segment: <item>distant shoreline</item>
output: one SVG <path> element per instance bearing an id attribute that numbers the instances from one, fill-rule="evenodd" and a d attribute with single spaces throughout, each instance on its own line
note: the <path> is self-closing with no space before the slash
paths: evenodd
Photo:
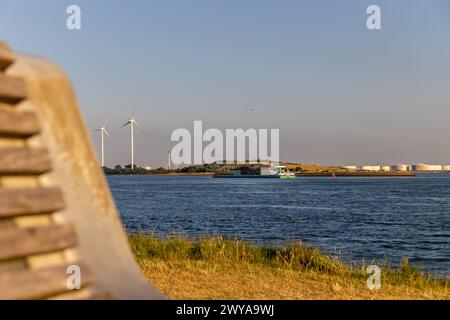
<path id="1" fill-rule="evenodd" d="M 212 176 L 217 172 L 227 172 L 231 173 L 235 170 L 241 170 L 243 167 L 253 169 L 256 171 L 265 165 L 259 164 L 246 164 L 242 165 L 234 164 L 220 164 L 215 163 L 211 164 L 195 165 L 177 169 L 159 168 L 153 169 L 149 167 L 148 168 L 136 167 L 132 172 L 130 164 L 124 167 L 117 165 L 113 168 L 103 167 L 105 175 L 109 176 L 120 175 L 151 176 L 167 176 L 180 177 L 185 176 L 189 177 L 196 176 Z M 298 177 L 413 177 L 418 174 L 433 173 L 444 173 L 450 171 L 435 171 L 385 170 L 377 170 L 351 170 L 347 168 L 334 166 L 325 166 L 312 164 L 284 163 L 287 168 Z"/>
<path id="2" fill-rule="evenodd" d="M 211 172 L 203 172 L 197 173 L 199 172 L 195 173 L 157 173 L 153 174 L 153 173 L 144 174 L 136 173 L 132 174 L 128 173 L 120 174 L 104 174 L 107 176 L 153 176 L 157 177 L 164 176 L 211 176 L 215 173 Z"/>
<path id="3" fill-rule="evenodd" d="M 336 172 L 333 176 L 340 177 L 412 177 L 416 176 L 416 172 Z M 134 174 L 105 174 L 108 176 L 153 176 L 157 177 L 166 176 L 178 177 L 185 176 L 203 176 L 207 177 L 215 175 L 213 172 L 197 172 L 195 173 L 165 173 L 151 174 L 153 173 L 145 174 L 136 173 Z M 296 173 L 296 177 L 332 177 L 334 173 L 326 172 L 319 172 L 315 173 Z"/>
<path id="4" fill-rule="evenodd" d="M 396 176 L 403 177 L 411 177 L 416 176 L 416 172 L 398 172 L 392 171 L 390 172 L 336 172 L 333 176 L 340 177 L 398 177 Z M 334 173 L 327 172 L 319 172 L 317 173 L 297 173 L 296 176 L 300 177 L 304 176 L 307 177 L 332 177 Z"/>

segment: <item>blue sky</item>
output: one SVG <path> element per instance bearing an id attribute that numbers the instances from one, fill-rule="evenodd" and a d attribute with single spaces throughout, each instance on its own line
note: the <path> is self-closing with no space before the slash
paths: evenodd
<path id="1" fill-rule="evenodd" d="M 150 139 L 141 134 L 136 137 L 138 146 L 136 156 L 138 164 L 160 164 L 165 161 L 171 130 L 183 127 L 191 129 L 194 120 L 203 120 L 205 127 L 228 128 L 280 128 L 282 160 L 307 163 L 364 164 L 376 163 L 419 162 L 450 163 L 450 3 L 446 0 L 351 1 L 229 0 L 156 1 L 56 0 L 0 0 L 0 39 L 7 41 L 15 50 L 45 56 L 60 64 L 71 78 L 87 123 L 91 131 L 107 116 L 113 140 L 107 143 L 106 158 L 108 165 L 129 163 L 129 131 L 117 128 L 129 118 L 136 98 L 138 120 L 150 133 Z M 82 12 L 82 31 L 68 31 L 65 25 L 66 9 L 71 4 L 80 5 Z M 378 4 L 382 11 L 382 31 L 369 31 L 366 27 L 366 8 L 371 4 Z M 254 113 L 245 113 L 244 107 L 254 108 Z M 99 136 L 92 134 L 95 144 L 99 146 Z"/>

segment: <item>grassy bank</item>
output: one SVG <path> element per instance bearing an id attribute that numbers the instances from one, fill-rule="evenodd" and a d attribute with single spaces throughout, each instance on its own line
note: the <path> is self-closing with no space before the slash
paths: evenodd
<path id="1" fill-rule="evenodd" d="M 367 264 L 351 265 L 344 263 L 338 258 L 323 254 L 318 249 L 297 244 L 284 248 L 266 248 L 253 246 L 237 240 L 228 240 L 218 237 L 206 238 L 202 240 L 191 241 L 178 237 L 158 239 L 148 235 L 131 235 L 130 243 L 137 260 L 145 275 L 161 292 L 174 299 L 450 299 L 449 280 L 436 278 L 426 274 L 410 265 L 406 258 L 397 269 L 386 263 L 382 265 L 381 289 L 372 291 L 367 288 L 366 281 L 369 276 L 365 271 Z"/>

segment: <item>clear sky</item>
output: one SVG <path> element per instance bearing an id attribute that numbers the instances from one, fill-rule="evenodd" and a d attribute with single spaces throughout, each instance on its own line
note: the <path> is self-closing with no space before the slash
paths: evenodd
<path id="1" fill-rule="evenodd" d="M 170 134 L 176 128 L 192 128 L 193 120 L 203 120 L 205 127 L 223 128 L 280 128 L 281 160 L 308 163 L 359 164 L 413 162 L 450 163 L 450 0 L 341 1 L 259 0 L 166 0 L 150 1 L 76 0 L 0 0 L 0 39 L 7 41 L 15 50 L 49 57 L 62 66 L 72 80 L 86 121 L 91 131 L 101 124 L 106 115 L 113 140 L 106 143 L 106 161 L 109 166 L 129 163 L 129 130 L 119 128 L 129 117 L 134 99 L 137 98 L 137 120 L 151 133 L 149 138 L 137 133 L 136 163 L 157 165 L 166 160 Z M 80 5 L 82 12 L 82 31 L 69 31 L 66 27 L 66 8 L 71 4 Z M 382 30 L 370 31 L 366 28 L 366 8 L 372 4 L 380 5 L 382 12 Z M 92 133 L 95 145 L 99 147 L 99 135 Z M 255 109 L 252 113 L 245 113 L 244 107 Z"/>

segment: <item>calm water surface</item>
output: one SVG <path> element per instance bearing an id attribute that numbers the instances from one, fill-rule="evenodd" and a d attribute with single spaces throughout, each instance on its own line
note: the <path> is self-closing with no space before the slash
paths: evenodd
<path id="1" fill-rule="evenodd" d="M 413 264 L 423 266 L 427 270 L 450 276 L 450 174 L 428 174 L 415 177 L 379 177 L 375 178 L 351 177 L 333 179 L 325 177 L 300 178 L 291 180 L 267 179 L 214 179 L 210 177 L 157 177 L 135 176 L 109 176 L 108 181 L 125 225 L 129 232 L 146 231 L 161 236 L 180 234 L 194 237 L 204 235 L 219 235 L 242 238 L 258 244 L 278 245 L 297 240 L 319 246 L 325 251 L 340 254 L 347 260 L 389 259 L 396 266 L 403 255 L 407 255 Z"/>

